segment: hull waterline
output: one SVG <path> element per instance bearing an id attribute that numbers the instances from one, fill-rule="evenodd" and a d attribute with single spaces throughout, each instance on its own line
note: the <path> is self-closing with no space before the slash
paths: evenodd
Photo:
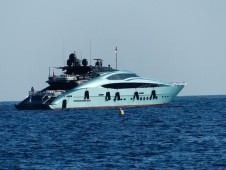
<path id="1" fill-rule="evenodd" d="M 52 109 L 48 106 L 50 105 L 40 104 L 29 104 L 19 103 L 21 104 L 17 104 L 15 105 L 16 109 L 21 110 L 49 110 Z"/>

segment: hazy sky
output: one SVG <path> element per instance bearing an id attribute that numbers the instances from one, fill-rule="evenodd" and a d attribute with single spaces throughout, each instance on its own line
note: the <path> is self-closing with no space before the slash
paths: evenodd
<path id="1" fill-rule="evenodd" d="M 118 68 L 132 71 L 144 77 L 153 78 L 168 81 L 185 81 L 189 84 L 181 91 L 180 95 L 205 95 L 226 94 L 226 4 L 226 0 L 63 0 L 0 0 L 0 7 L 0 101 L 19 101 L 26 97 L 31 87 L 34 86 L 35 90 L 40 90 L 48 85 L 45 81 L 47 80 L 49 72 L 49 67 L 60 66 L 64 65 L 70 53 L 76 50 L 78 58 L 87 58 L 89 61 L 90 53 L 90 41 L 91 43 L 91 52 L 92 58 L 102 58 L 105 65 L 111 64 L 115 68 L 115 55 L 114 50 L 117 45 L 118 49 Z"/>

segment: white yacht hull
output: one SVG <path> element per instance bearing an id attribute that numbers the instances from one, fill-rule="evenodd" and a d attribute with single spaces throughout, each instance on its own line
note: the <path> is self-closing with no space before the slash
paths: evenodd
<path id="1" fill-rule="evenodd" d="M 102 87 L 90 88 L 79 89 L 65 93 L 57 97 L 49 106 L 50 108 L 55 110 L 58 109 L 62 109 L 85 108 L 93 108 L 116 107 L 123 107 L 138 106 L 161 105 L 167 104 L 171 102 L 173 98 L 175 98 L 179 92 L 183 89 L 184 85 L 173 85 L 175 86 L 159 87 L 140 88 L 120 89 L 107 89 Z M 86 91 L 88 91 L 88 96 L 85 96 Z M 106 94 L 109 93 L 111 94 Z"/>
<path id="2" fill-rule="evenodd" d="M 94 67 L 98 70 L 91 74 L 71 75 L 57 76 L 49 77 L 48 82 L 50 86 L 40 91 L 30 91 L 28 97 L 18 104 L 16 106 L 17 109 L 25 110 L 30 109 L 51 109 L 55 110 L 64 109 L 89 108 L 121 107 L 141 106 L 162 105 L 170 103 L 183 88 L 187 84 L 182 82 L 178 83 L 165 82 L 158 80 L 141 77 L 131 72 L 123 70 L 113 70 L 105 67 Z M 75 73 L 80 70 L 86 70 L 88 67 L 77 66 L 73 67 L 67 67 L 69 74 L 74 68 Z M 73 77 L 73 80 L 69 80 L 68 77 Z M 103 72 L 99 71 L 102 68 Z"/>

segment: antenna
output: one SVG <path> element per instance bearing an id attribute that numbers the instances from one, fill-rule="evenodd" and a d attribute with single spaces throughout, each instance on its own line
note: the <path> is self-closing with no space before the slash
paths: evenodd
<path id="1" fill-rule="evenodd" d="M 49 67 L 49 78 L 50 76 L 50 65 Z"/>
<path id="2" fill-rule="evenodd" d="M 116 60 L 116 71 L 117 69 L 117 45 L 115 48 Z"/>
<path id="3" fill-rule="evenodd" d="M 80 57 L 82 61 L 82 49 L 80 52 Z"/>
<path id="4" fill-rule="evenodd" d="M 90 40 L 90 66 L 91 64 L 91 38 Z"/>
<path id="5" fill-rule="evenodd" d="M 64 38 L 63 41 L 63 66 L 65 64 L 64 51 Z"/>

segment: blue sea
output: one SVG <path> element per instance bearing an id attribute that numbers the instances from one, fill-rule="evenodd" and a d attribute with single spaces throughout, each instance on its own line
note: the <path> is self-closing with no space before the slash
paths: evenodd
<path id="1" fill-rule="evenodd" d="M 185 96 L 176 98 L 173 102 L 166 106 L 124 108 L 125 115 L 121 116 L 118 109 L 91 109 L 69 110 L 54 111 L 50 110 L 44 111 L 19 111 L 14 108 L 15 102 L 0 102 L 0 169 L 83 169 L 87 170 L 100 169 L 118 169 L 122 170 L 135 169 L 162 169 L 166 170 L 185 169 L 196 169 L 200 170 L 205 169 L 226 169 L 226 96 Z"/>

